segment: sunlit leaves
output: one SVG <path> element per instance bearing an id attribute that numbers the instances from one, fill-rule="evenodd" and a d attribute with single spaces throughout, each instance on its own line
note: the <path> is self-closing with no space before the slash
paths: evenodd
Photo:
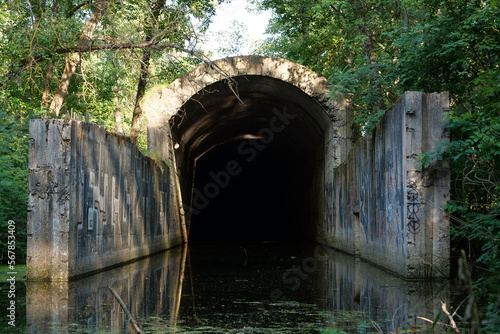
<path id="1" fill-rule="evenodd" d="M 247 47 L 250 42 L 247 36 L 248 27 L 245 25 L 237 21 L 231 22 L 232 27 L 231 32 L 227 30 L 219 33 L 216 37 L 217 44 L 219 45 L 218 49 L 218 53 L 223 56 L 233 56 L 240 55 L 240 49 Z"/>

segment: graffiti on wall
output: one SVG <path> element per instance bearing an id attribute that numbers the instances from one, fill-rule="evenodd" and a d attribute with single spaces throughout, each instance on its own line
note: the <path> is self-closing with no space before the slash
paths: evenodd
<path id="1" fill-rule="evenodd" d="M 334 204 L 334 199 L 335 201 L 334 194 L 333 184 L 332 182 L 328 182 L 325 187 L 325 205 L 326 227 L 326 231 L 329 235 L 330 234 L 334 232 L 335 217 Z"/>
<path id="2" fill-rule="evenodd" d="M 417 188 L 415 181 L 410 181 L 408 185 L 407 198 L 407 217 L 408 223 L 407 223 L 410 233 L 412 233 L 414 237 L 415 242 L 415 236 L 418 232 L 420 228 L 420 222 L 417 214 L 420 206 L 419 201 L 419 196 Z"/>

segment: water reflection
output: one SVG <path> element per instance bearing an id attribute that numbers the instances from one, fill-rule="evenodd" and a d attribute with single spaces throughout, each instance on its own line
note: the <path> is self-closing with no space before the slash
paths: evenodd
<path id="1" fill-rule="evenodd" d="M 446 284 L 422 282 L 406 282 L 366 263 L 314 244 L 271 243 L 219 244 L 191 244 L 189 252 L 181 248 L 70 283 L 27 283 L 27 332 L 91 332 L 102 331 L 121 332 L 130 330 L 127 317 L 106 285 L 113 286 L 145 332 L 154 333 L 327 333 L 333 329 L 350 333 L 373 333 L 380 327 L 384 332 L 417 328 L 425 324 L 418 316 L 434 319 L 438 312 L 439 300 L 445 298 L 447 293 Z"/>
<path id="2" fill-rule="evenodd" d="M 129 329 L 128 318 L 107 285 L 115 289 L 134 317 L 147 318 L 154 316 L 161 317 L 167 320 L 169 324 L 175 325 L 180 300 L 186 249 L 181 247 L 117 268 L 71 282 L 27 282 L 27 333 L 54 333 L 67 332 L 90 333 L 104 331 L 123 332 Z"/>
<path id="3" fill-rule="evenodd" d="M 324 309 L 330 312 L 328 320 L 330 326 L 347 329 L 351 332 L 363 333 L 372 332 L 380 327 L 384 333 L 393 332 L 404 329 L 420 329 L 430 325 L 416 317 L 421 316 L 434 320 L 440 312 L 440 300 L 446 300 L 449 294 L 449 282 L 414 281 L 410 282 L 398 278 L 374 266 L 351 257 L 342 253 L 331 251 L 325 267 L 325 276 L 323 294 L 326 298 Z"/>

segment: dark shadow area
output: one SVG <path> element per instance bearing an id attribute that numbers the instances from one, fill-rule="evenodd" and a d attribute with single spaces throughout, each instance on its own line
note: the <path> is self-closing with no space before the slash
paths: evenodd
<path id="1" fill-rule="evenodd" d="M 303 238 L 301 223 L 306 216 L 307 209 L 301 199 L 304 176 L 300 177 L 300 166 L 297 157 L 286 159 L 276 145 L 267 145 L 261 151 L 255 150 L 255 154 L 240 154 L 243 147 L 254 147 L 249 144 L 252 140 L 236 140 L 216 147 L 203 155 L 197 162 L 196 166 L 193 195 L 193 213 L 191 217 L 190 241 L 212 241 L 229 240 L 233 241 L 252 240 L 290 240 Z"/>

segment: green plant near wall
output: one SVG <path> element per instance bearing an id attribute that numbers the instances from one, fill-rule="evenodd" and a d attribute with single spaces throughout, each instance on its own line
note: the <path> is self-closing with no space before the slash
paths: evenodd
<path id="1" fill-rule="evenodd" d="M 471 271 L 475 281 L 474 288 L 477 301 L 484 306 L 483 313 L 485 319 L 483 333 L 500 333 L 500 188 L 500 88 L 498 84 L 500 77 L 500 69 L 494 68 L 480 74 L 474 81 L 473 102 L 465 106 L 455 105 L 448 115 L 451 141 L 440 145 L 433 151 L 425 153 L 419 158 L 423 167 L 428 167 L 432 159 L 447 159 L 451 164 L 452 199 L 445 208 L 450 215 L 452 224 L 450 233 L 456 250 L 465 248 L 471 263 Z"/>
<path id="2" fill-rule="evenodd" d="M 7 251 L 7 243 L 8 221 L 12 219 L 15 223 L 16 233 L 16 259 L 24 261 L 26 245 L 27 197 L 28 141 L 28 123 L 27 119 L 21 120 L 0 110 L 0 217 L 0 251 L 2 263 L 6 261 Z"/>
<path id="3" fill-rule="evenodd" d="M 40 117 L 47 112 L 37 104 L 25 98 L 18 92 L 13 90 L 9 92 L 0 90 L 0 217 L 0 263 L 6 263 L 8 226 L 10 220 L 15 222 L 16 251 L 16 264 L 25 263 L 26 253 L 26 240 L 27 222 L 28 178 L 29 126 L 29 120 L 35 117 Z"/>

